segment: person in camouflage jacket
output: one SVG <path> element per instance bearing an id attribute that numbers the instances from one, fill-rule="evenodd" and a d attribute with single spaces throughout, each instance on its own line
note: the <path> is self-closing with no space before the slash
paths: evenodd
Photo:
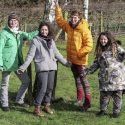
<path id="1" fill-rule="evenodd" d="M 108 114 L 106 112 L 107 106 L 111 96 L 113 99 L 113 117 L 117 117 L 119 116 L 122 103 L 122 95 L 123 91 L 125 88 L 125 67 L 123 63 L 123 59 L 125 58 L 125 52 L 123 48 L 116 42 L 115 41 L 112 35 L 108 32 L 104 32 L 100 33 L 97 43 L 95 51 L 95 55 L 96 55 L 93 65 L 88 68 L 85 70 L 85 74 L 90 74 L 94 73 L 97 69 L 100 69 L 98 74 L 99 80 L 100 98 L 100 112 L 97 113 L 97 116 L 100 116 Z"/>

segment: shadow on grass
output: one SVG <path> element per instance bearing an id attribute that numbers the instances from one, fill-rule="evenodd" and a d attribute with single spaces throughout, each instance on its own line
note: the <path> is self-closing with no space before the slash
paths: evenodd
<path id="1" fill-rule="evenodd" d="M 54 109 L 61 111 L 67 111 L 80 112 L 86 112 L 86 111 L 84 111 L 82 106 L 76 106 L 74 105 L 74 101 L 67 101 L 63 100 L 57 103 L 54 103 L 53 106 Z M 88 113 L 96 114 L 98 112 L 94 110 L 92 110 L 91 108 L 87 110 L 87 112 Z"/>
<path id="2" fill-rule="evenodd" d="M 53 108 L 58 111 L 65 111 L 80 112 L 84 112 L 83 108 L 79 106 L 75 106 L 74 103 L 74 101 L 70 101 L 62 99 L 61 100 L 56 102 L 56 100 L 53 104 Z M 33 114 L 33 112 L 28 110 L 29 108 L 20 107 L 15 105 L 15 101 L 17 93 L 18 92 L 9 92 L 9 102 L 11 110 L 13 110 L 27 113 L 28 114 Z M 91 108 L 86 112 L 89 113 L 95 114 L 98 112 L 94 110 L 92 110 Z M 26 97 L 25 102 L 27 102 L 27 94 Z"/>
<path id="3" fill-rule="evenodd" d="M 10 110 L 13 110 L 26 113 L 29 114 L 33 114 L 32 110 L 31 112 L 27 110 L 30 108 L 21 107 L 16 105 L 15 101 L 17 93 L 18 92 L 10 92 L 8 93 L 9 97 L 9 102 Z M 2 109 L 1 102 L 0 104 L 0 108 Z M 26 101 L 27 103 L 27 100 Z"/>
<path id="4" fill-rule="evenodd" d="M 9 97 L 9 101 L 10 105 L 15 103 L 17 92 L 10 92 L 8 93 Z M 26 103 L 30 103 L 28 101 L 28 97 L 27 92 L 24 99 L 24 100 Z"/>
<path id="5" fill-rule="evenodd" d="M 64 111 L 68 110 L 69 111 L 79 111 L 80 108 L 77 106 L 73 105 L 73 101 L 60 101 L 62 102 L 54 103 L 53 106 L 56 110 Z"/>

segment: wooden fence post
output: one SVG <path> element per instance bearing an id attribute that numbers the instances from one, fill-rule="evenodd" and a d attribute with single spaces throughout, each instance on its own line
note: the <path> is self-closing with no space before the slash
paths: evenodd
<path id="1" fill-rule="evenodd" d="M 33 102 L 32 89 L 32 65 L 30 64 L 27 70 L 28 75 L 30 79 L 30 83 L 28 89 L 28 101 L 31 106 Z"/>
<path id="2" fill-rule="evenodd" d="M 103 12 L 104 11 L 100 10 L 100 32 L 103 32 Z"/>
<path id="3" fill-rule="evenodd" d="M 58 60 L 57 63 L 57 70 L 55 72 L 54 84 L 52 94 L 52 100 L 55 100 L 56 99 L 55 94 L 57 83 L 57 78 L 58 66 Z"/>
<path id="4" fill-rule="evenodd" d="M 32 68 L 31 64 L 30 64 L 27 69 L 27 72 L 30 79 L 30 83 L 28 87 L 28 101 L 31 106 L 33 102 L 32 89 Z M 27 23 L 25 21 L 24 28 L 25 33 L 27 30 Z M 26 43 L 25 42 L 25 44 L 26 44 Z"/>

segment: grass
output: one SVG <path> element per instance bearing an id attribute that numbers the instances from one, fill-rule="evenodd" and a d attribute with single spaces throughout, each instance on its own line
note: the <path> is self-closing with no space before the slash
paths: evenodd
<path id="1" fill-rule="evenodd" d="M 116 119 L 106 116 L 99 118 L 95 116 L 95 113 L 99 111 L 99 98 L 98 79 L 97 72 L 91 75 L 87 76 L 89 81 L 91 85 L 92 105 L 92 107 L 86 112 L 81 111 L 78 107 L 73 105 L 76 99 L 76 92 L 75 85 L 72 73 L 71 74 L 70 68 L 67 68 L 59 64 L 57 80 L 56 97 L 63 97 L 64 101 L 53 105 L 54 110 L 54 114 L 50 115 L 45 113 L 45 117 L 41 118 L 34 116 L 33 113 L 34 108 L 32 105 L 30 108 L 26 109 L 21 108 L 17 107 L 14 105 L 15 97 L 20 85 L 20 81 L 17 78 L 14 73 L 12 73 L 9 86 L 9 98 L 11 107 L 11 111 L 9 112 L 3 112 L 0 108 L 0 125 L 123 125 L 125 122 L 125 101 L 123 97 L 123 103 L 120 117 Z M 57 44 L 58 48 L 63 55 L 66 56 L 66 51 L 65 49 L 66 47 L 64 43 L 59 43 Z M 90 66 L 93 62 L 94 57 L 93 54 L 94 48 L 93 50 L 90 54 L 89 60 L 89 64 Z M 108 107 L 108 113 L 111 114 L 112 112 L 112 99 Z M 24 47 L 24 56 L 26 55 L 28 47 Z M 122 43 L 125 48 L 124 38 L 120 37 L 118 38 L 123 41 L 122 42 Z M 34 67 L 32 64 L 33 72 L 33 82 L 34 80 L 34 75 L 35 75 L 34 71 Z M 27 99 L 27 94 L 26 97 Z"/>

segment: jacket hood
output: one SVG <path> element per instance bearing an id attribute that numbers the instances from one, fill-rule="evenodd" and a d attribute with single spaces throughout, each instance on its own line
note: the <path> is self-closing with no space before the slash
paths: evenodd
<path id="1" fill-rule="evenodd" d="M 88 23 L 85 19 L 81 19 L 81 20 L 78 25 L 75 29 L 81 29 L 82 26 L 83 30 L 85 28 L 89 28 L 89 24 Z"/>

